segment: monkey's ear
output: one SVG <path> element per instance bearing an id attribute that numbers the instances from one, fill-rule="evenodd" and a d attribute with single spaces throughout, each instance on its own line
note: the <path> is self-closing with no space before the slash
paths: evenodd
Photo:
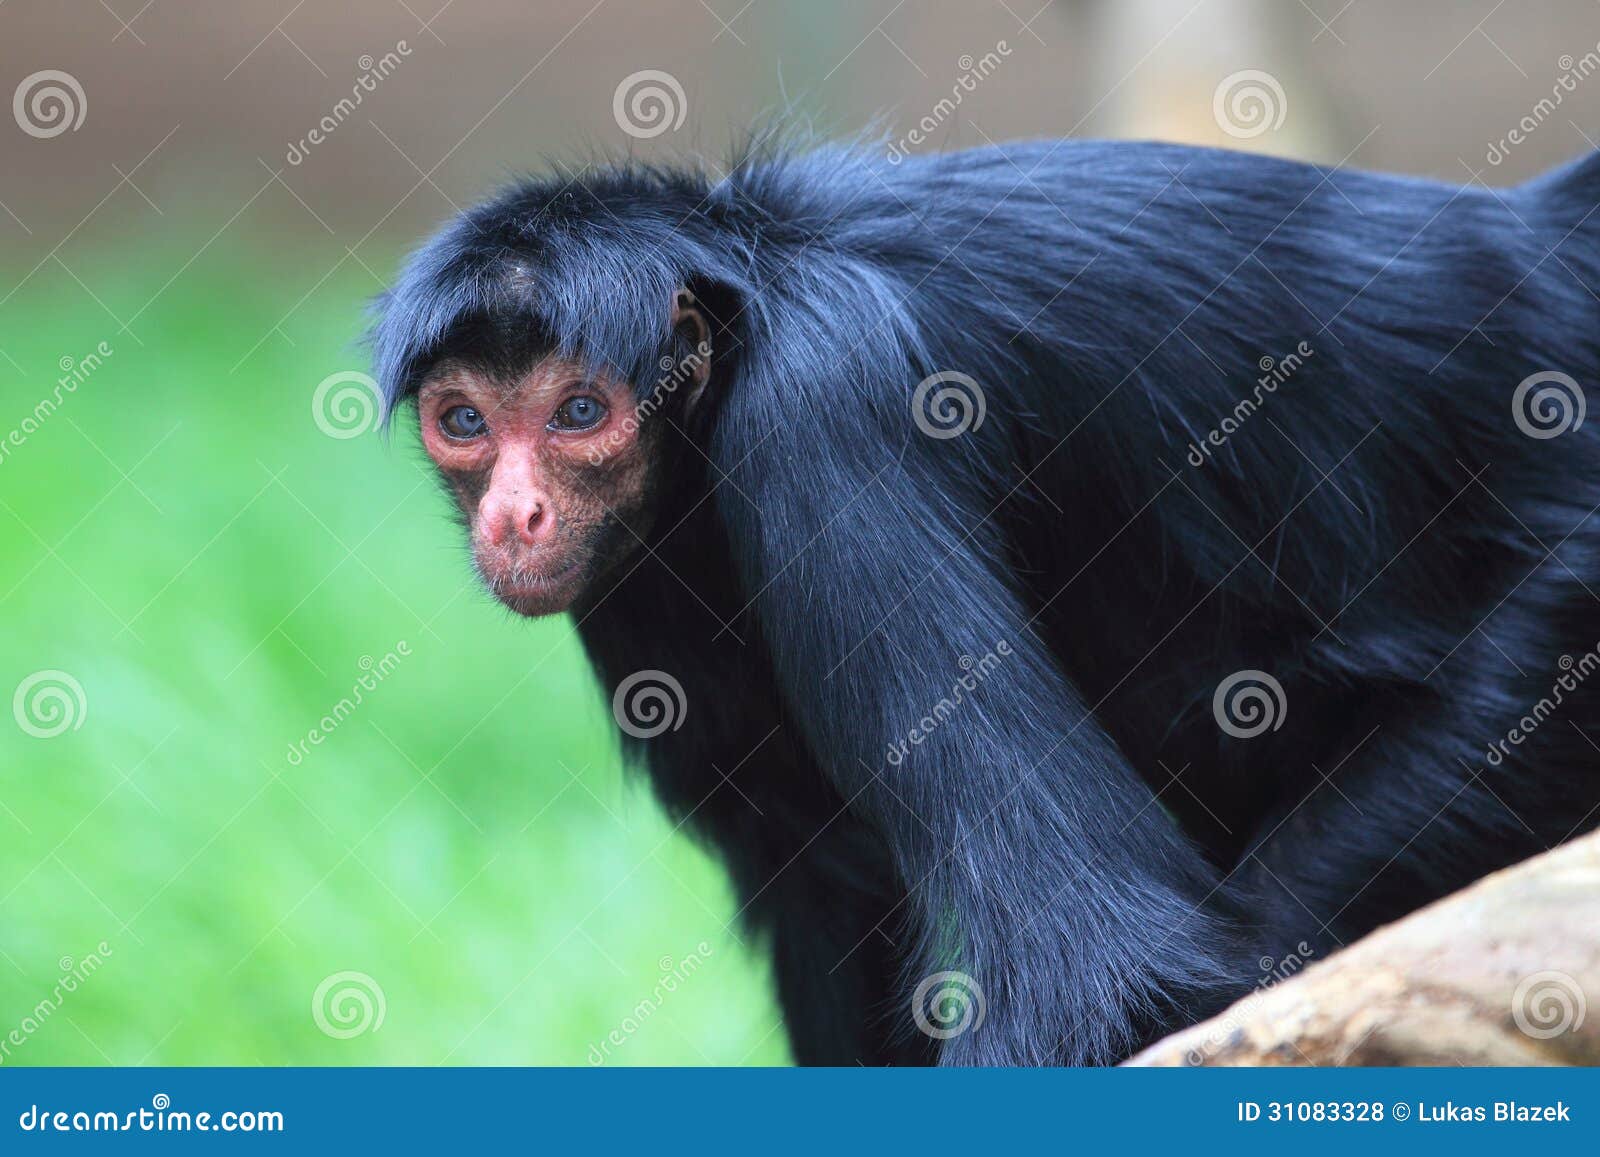
<path id="1" fill-rule="evenodd" d="M 694 294 L 684 287 L 674 292 L 671 323 L 675 341 L 676 373 L 685 374 L 688 387 L 685 399 L 686 410 L 692 412 L 699 402 L 710 379 L 712 358 L 711 327 Z"/>

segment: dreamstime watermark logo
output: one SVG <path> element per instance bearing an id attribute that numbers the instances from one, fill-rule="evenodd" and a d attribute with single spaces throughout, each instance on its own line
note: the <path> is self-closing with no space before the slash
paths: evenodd
<path id="1" fill-rule="evenodd" d="M 689 353 L 681 358 L 663 354 L 658 363 L 661 374 L 645 398 L 637 403 L 629 415 L 620 422 L 615 424 L 599 444 L 589 450 L 587 457 L 591 465 L 598 466 L 620 445 L 637 432 L 643 423 L 686 383 L 693 381 L 712 356 L 712 348 L 709 342 L 702 341 Z"/>
<path id="2" fill-rule="evenodd" d="M 42 739 L 56 738 L 67 731 L 80 729 L 86 717 L 87 701 L 84 689 L 79 681 L 68 672 L 52 669 L 32 673 L 17 686 L 13 699 L 13 714 L 18 725 L 28 735 Z"/>
<path id="3" fill-rule="evenodd" d="M 1505 733 L 1504 737 L 1489 744 L 1486 750 L 1486 761 L 1489 766 L 1498 767 L 1510 756 L 1512 747 L 1518 747 L 1536 731 L 1565 703 L 1567 694 L 1576 692 L 1578 688 L 1591 674 L 1600 669 L 1600 643 L 1574 660 L 1570 655 L 1562 655 L 1556 663 L 1562 672 L 1551 685 L 1549 693 L 1538 701 Z"/>
<path id="4" fill-rule="evenodd" d="M 368 974 L 357 971 L 341 971 L 327 976 L 317 987 L 312 997 L 311 1010 L 313 1021 L 324 1034 L 335 1039 L 348 1039 L 381 1029 L 386 1013 L 386 997 L 379 983 Z"/>
<path id="5" fill-rule="evenodd" d="M 378 659 L 364 654 L 356 664 L 361 672 L 348 695 L 340 699 L 303 738 L 289 745 L 286 761 L 290 766 L 300 766 L 308 756 L 311 748 L 321 746 L 329 736 L 347 721 L 365 701 L 367 695 L 393 674 L 403 659 L 411 656 L 412 650 L 408 641 L 403 639 L 398 641 L 394 648 Z"/>
<path id="6" fill-rule="evenodd" d="M 312 416 L 319 429 L 330 438 L 346 440 L 361 436 L 377 426 L 382 410 L 381 391 L 375 379 L 362 371 L 348 370 L 335 373 L 323 379 L 315 389 L 311 404 Z"/>
<path id="7" fill-rule="evenodd" d="M 106 941 L 101 941 L 94 950 L 77 959 L 64 955 L 58 962 L 59 976 L 50 994 L 37 1002 L 5 1036 L 0 1038 L 0 1065 L 9 1059 L 11 1049 L 22 1045 L 39 1030 L 47 1019 L 62 1008 L 67 998 L 89 979 L 114 952 Z"/>
<path id="8" fill-rule="evenodd" d="M 391 51 L 376 59 L 369 54 L 362 55 L 357 62 L 360 73 L 352 86 L 350 96 L 341 98 L 300 141 L 289 143 L 285 158 L 289 166 L 297 166 L 304 162 L 312 148 L 326 141 L 355 111 L 363 102 L 366 96 L 376 91 L 378 84 L 396 71 L 404 58 L 411 56 L 412 50 L 407 41 L 401 38 Z"/>
<path id="9" fill-rule="evenodd" d="M 1234 1004 L 1222 1015 L 1207 1023 L 1208 1027 L 1204 1039 L 1186 1054 L 1186 1064 L 1200 1066 L 1217 1053 L 1251 1017 L 1267 992 L 1304 969 L 1310 957 L 1315 954 L 1312 946 L 1303 941 L 1296 945 L 1296 949 L 1279 960 L 1269 956 L 1261 957 L 1258 964 L 1263 975 L 1250 992 Z"/>
<path id="10" fill-rule="evenodd" d="M 907 157 L 911 148 L 925 143 L 958 110 L 966 96 L 976 91 L 979 82 L 989 77 L 1012 52 L 1007 41 L 999 40 L 993 50 L 976 59 L 970 54 L 963 54 L 956 60 L 960 73 L 948 97 L 943 97 L 904 135 L 890 145 L 887 156 L 890 165 L 898 165 Z"/>
<path id="11" fill-rule="evenodd" d="M 1586 1015 L 1586 998 L 1582 987 L 1573 976 L 1559 971 L 1547 970 L 1530 974 L 1518 984 L 1512 996 L 1511 1009 L 1513 1020 L 1523 1033 L 1533 1039 L 1545 1040 L 1582 1028 Z"/>
<path id="12" fill-rule="evenodd" d="M 627 134 L 638 139 L 649 139 L 682 127 L 687 114 L 687 98 L 681 83 L 672 75 L 661 70 L 648 69 L 635 72 L 624 78 L 615 89 L 613 99 L 613 115 L 618 126 Z"/>
<path id="13" fill-rule="evenodd" d="M 1565 97 L 1575 92 L 1580 82 L 1600 70 L 1600 43 L 1576 60 L 1570 53 L 1559 56 L 1557 63 L 1560 72 L 1548 96 L 1540 98 L 1526 114 L 1498 142 L 1490 142 L 1487 147 L 1486 160 L 1491 166 L 1497 166 L 1505 160 L 1513 148 L 1525 142 L 1564 102 Z"/>
<path id="14" fill-rule="evenodd" d="M 663 956 L 658 963 L 660 975 L 650 995 L 639 1001 L 621 1021 L 617 1028 L 612 1029 L 599 1043 L 590 1046 L 587 1056 L 590 1066 L 599 1066 L 609 1059 L 611 1050 L 624 1045 L 665 1002 L 666 998 L 677 991 L 679 986 L 697 972 L 713 951 L 707 942 L 701 941 L 695 947 L 695 951 L 676 961 L 672 956 Z"/>
<path id="15" fill-rule="evenodd" d="M 1214 450 L 1225 445 L 1229 439 L 1262 405 L 1267 397 L 1275 393 L 1279 386 L 1289 380 L 1315 352 L 1307 341 L 1301 341 L 1294 350 L 1278 359 L 1265 354 L 1257 364 L 1261 372 L 1250 395 L 1240 400 L 1220 423 L 1197 442 L 1190 442 L 1186 459 L 1194 467 L 1202 467 L 1211 457 Z"/>
<path id="16" fill-rule="evenodd" d="M 961 971 L 946 970 L 937 972 L 923 979 L 915 988 L 911 1002 L 913 1020 L 920 1031 L 936 1040 L 948 1040 L 981 1027 L 986 1015 L 986 998 L 980 985 L 969 975 Z"/>
<path id="17" fill-rule="evenodd" d="M 949 694 L 941 698 L 904 736 L 890 745 L 886 754 L 886 762 L 893 766 L 901 766 L 913 746 L 919 746 L 935 731 L 944 725 L 965 700 L 967 694 L 974 691 L 998 669 L 1003 658 L 1013 655 L 1013 649 L 1008 641 L 1002 640 L 976 661 L 969 655 L 963 655 L 958 663 L 964 673 L 953 684 Z"/>
<path id="18" fill-rule="evenodd" d="M 635 738 L 647 739 L 681 728 L 687 712 L 686 693 L 677 679 L 665 671 L 648 669 L 633 673 L 619 683 L 613 696 L 612 709 L 617 723 L 622 730 Z"/>
<path id="19" fill-rule="evenodd" d="M 1222 681 L 1215 690 L 1212 703 L 1214 718 L 1223 731 L 1236 738 L 1253 738 L 1270 730 L 1277 731 L 1285 720 L 1287 707 L 1285 692 L 1276 678 L 1262 670 L 1246 669 L 1234 673 Z"/>
<path id="20" fill-rule="evenodd" d="M 78 359 L 66 354 L 57 363 L 61 374 L 52 393 L 41 398 L 19 424 L 0 438 L 0 464 L 4 463 L 14 449 L 22 446 L 61 408 L 66 398 L 74 393 L 114 352 L 109 343 L 102 341 L 92 350 Z"/>
<path id="21" fill-rule="evenodd" d="M 86 95 L 79 81 L 67 72 L 52 69 L 38 71 L 24 78 L 13 93 L 13 112 L 16 123 L 28 135 L 42 139 L 52 138 L 70 130 L 75 132 L 84 122 L 87 111 Z"/>
<path id="22" fill-rule="evenodd" d="M 1219 128 L 1230 136 L 1241 139 L 1251 139 L 1282 127 L 1287 114 L 1287 97 L 1282 85 L 1274 75 L 1259 69 L 1247 69 L 1232 73 L 1222 79 L 1213 93 L 1213 116 Z"/>
<path id="23" fill-rule="evenodd" d="M 1547 440 L 1580 428 L 1586 415 L 1586 397 L 1582 388 L 1570 375 L 1557 371 L 1543 371 L 1528 376 L 1517 386 L 1512 398 L 1512 414 L 1518 429 L 1527 436 L 1539 440 Z"/>
<path id="24" fill-rule="evenodd" d="M 172 1108 L 172 1097 L 161 1091 L 150 1098 L 150 1106 L 124 1111 L 103 1108 L 55 1109 L 32 1103 L 18 1115 L 18 1127 L 25 1133 L 57 1134 L 152 1133 L 164 1135 L 198 1133 L 283 1133 L 285 1129 L 284 1113 L 275 1110 L 231 1109 L 216 1113 Z"/>
<path id="25" fill-rule="evenodd" d="M 980 428 L 986 416 L 986 400 L 983 390 L 971 376 L 957 371 L 940 371 L 922 380 L 914 390 L 911 401 L 912 419 L 922 433 L 934 439 L 947 440 Z"/>

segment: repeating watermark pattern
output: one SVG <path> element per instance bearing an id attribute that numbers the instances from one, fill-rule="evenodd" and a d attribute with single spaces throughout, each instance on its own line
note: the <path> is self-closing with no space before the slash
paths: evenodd
<path id="1" fill-rule="evenodd" d="M 1246 739 L 1258 736 L 1270 730 L 1277 731 L 1283 724 L 1287 711 L 1286 693 L 1278 680 L 1264 670 L 1246 669 L 1231 674 L 1219 684 L 1214 693 L 1212 705 L 1215 719 L 1223 731 L 1236 738 Z"/>
<path id="2" fill-rule="evenodd" d="M 1574 977 L 1561 971 L 1545 970 L 1528 975 L 1517 986 L 1512 996 L 1511 1013 L 1516 1026 L 1530 1038 L 1543 1040 L 1581 1029 L 1586 1016 L 1586 998 L 1582 987 Z"/>
<path id="3" fill-rule="evenodd" d="M 50 994 L 37 1002 L 0 1041 L 0 1065 L 9 1059 L 11 1050 L 20 1047 L 39 1030 L 46 1020 L 62 1008 L 69 996 L 77 991 L 104 963 L 105 959 L 115 954 L 108 942 L 101 940 L 95 949 L 76 960 L 70 956 L 62 957 L 58 963 L 60 975 Z"/>
<path id="4" fill-rule="evenodd" d="M 52 739 L 70 730 L 77 731 L 83 726 L 87 712 L 87 698 L 82 684 L 68 672 L 51 669 L 36 672 L 26 677 L 17 687 L 13 699 L 13 714 L 18 725 L 27 734 L 38 739 Z"/>
<path id="5" fill-rule="evenodd" d="M 591 1045 L 587 1055 L 588 1064 L 598 1067 L 611 1058 L 612 1050 L 626 1044 L 662 1006 L 671 995 L 698 970 L 712 953 L 712 948 L 704 940 L 695 945 L 695 950 L 677 961 L 671 956 L 663 956 L 658 963 L 660 975 L 650 995 L 639 1001 L 614 1029 L 610 1030 L 599 1042 Z"/>
<path id="6" fill-rule="evenodd" d="M 1276 393 L 1278 387 L 1288 381 L 1315 352 L 1308 342 L 1300 341 L 1294 350 L 1278 359 L 1266 354 L 1257 363 L 1261 372 L 1249 396 L 1241 399 L 1221 422 L 1197 442 L 1190 442 L 1186 459 L 1193 466 L 1198 468 L 1206 464 L 1217 450 L 1224 446 L 1235 432 L 1260 409 L 1266 398 Z"/>
<path id="7" fill-rule="evenodd" d="M 1570 375 L 1554 370 L 1535 373 L 1524 379 L 1515 389 L 1512 399 L 1512 414 L 1518 429 L 1527 436 L 1539 440 L 1548 440 L 1581 427 L 1586 415 L 1586 397 L 1582 388 Z"/>
<path id="8" fill-rule="evenodd" d="M 329 975 L 317 987 L 312 996 L 311 1011 L 314 1023 L 325 1035 L 337 1039 L 348 1039 L 381 1029 L 386 1013 L 386 997 L 380 984 L 368 974 L 357 971 L 341 971 Z"/>
<path id="9" fill-rule="evenodd" d="M 1552 86 L 1550 95 L 1542 98 L 1498 141 L 1490 141 L 1486 151 L 1486 161 L 1492 166 L 1498 166 L 1506 159 L 1513 148 L 1525 142 L 1563 103 L 1566 96 L 1576 92 L 1580 82 L 1600 70 L 1600 43 L 1576 60 L 1570 53 L 1559 56 L 1557 63 L 1560 73 Z"/>
<path id="10" fill-rule="evenodd" d="M 617 724 L 627 734 L 640 739 L 654 738 L 669 730 L 676 731 L 682 726 L 687 713 L 687 701 L 685 691 L 677 679 L 665 671 L 649 669 L 633 673 L 619 683 L 614 693 L 612 707 Z"/>
<path id="11" fill-rule="evenodd" d="M 624 78 L 615 89 L 613 99 L 613 115 L 618 126 L 627 134 L 638 139 L 650 139 L 681 128 L 687 116 L 687 98 L 681 83 L 671 74 L 660 70 L 648 69 L 635 72 Z"/>
<path id="12" fill-rule="evenodd" d="M 1002 659 L 1013 655 L 1013 649 L 1008 641 L 1000 640 L 977 661 L 968 655 L 961 656 L 959 664 L 964 673 L 953 683 L 949 694 L 941 699 L 901 738 L 892 743 L 887 749 L 886 760 L 891 766 L 900 766 L 913 746 L 919 746 L 930 735 L 945 724 L 965 700 L 967 694 L 976 690 L 999 666 Z"/>
<path id="13" fill-rule="evenodd" d="M 1275 76 L 1260 69 L 1247 69 L 1228 74 L 1217 86 L 1213 95 L 1213 116 L 1219 128 L 1230 136 L 1241 139 L 1251 139 L 1280 128 L 1286 119 L 1288 103 L 1284 88 Z"/>
<path id="14" fill-rule="evenodd" d="M 1551 685 L 1550 692 L 1533 705 L 1501 739 L 1491 742 L 1486 748 L 1486 763 L 1494 768 L 1500 766 L 1511 753 L 1511 748 L 1518 747 L 1534 733 L 1565 701 L 1565 696 L 1575 691 L 1593 672 L 1600 669 L 1600 643 L 1574 660 L 1569 654 L 1561 656 L 1557 664 L 1562 672 Z"/>
<path id="15" fill-rule="evenodd" d="M 1262 975 L 1250 992 L 1234 1004 L 1221 1016 L 1209 1022 L 1205 1037 L 1185 1055 L 1185 1062 L 1192 1066 L 1200 1066 L 1217 1053 L 1252 1016 L 1266 993 L 1279 984 L 1302 971 L 1314 953 L 1313 947 L 1302 940 L 1295 949 L 1280 960 L 1264 955 L 1258 962 Z"/>
<path id="16" fill-rule="evenodd" d="M 289 745 L 285 761 L 291 766 L 300 766 L 309 755 L 311 748 L 320 746 L 351 717 L 365 701 L 366 695 L 372 692 L 395 672 L 403 659 L 413 655 L 409 641 L 402 639 L 397 642 L 394 648 L 376 660 L 369 655 L 362 656 L 357 664 L 362 673 L 352 686 L 350 694 L 340 699 L 303 738 Z"/>
<path id="17" fill-rule="evenodd" d="M 64 71 L 50 69 L 36 72 L 24 78 L 14 91 L 13 110 L 16 123 L 28 135 L 42 139 L 54 138 L 68 131 L 76 131 L 83 125 L 87 112 L 87 99 L 83 87 L 75 77 Z"/>
<path id="18" fill-rule="evenodd" d="M 911 403 L 913 421 L 922 433 L 934 439 L 947 440 L 980 428 L 986 416 L 986 398 L 980 385 L 969 375 L 956 371 L 941 371 L 924 378 L 914 390 Z"/>
<path id="19" fill-rule="evenodd" d="M 710 342 L 702 341 L 689 354 L 678 360 L 669 355 L 663 356 L 658 363 L 661 374 L 643 400 L 636 405 L 627 417 L 613 427 L 614 432 L 605 441 L 587 453 L 591 465 L 599 465 L 607 458 L 608 448 L 635 434 L 643 423 L 686 383 L 691 381 L 708 362 L 712 353 Z"/>
<path id="20" fill-rule="evenodd" d="M 1007 41 L 999 40 L 991 51 L 976 59 L 970 54 L 962 54 L 956 62 L 961 73 L 952 87 L 950 95 L 939 100 L 928 113 L 921 118 L 914 127 L 889 146 L 887 157 L 890 164 L 898 165 L 908 156 L 911 148 L 924 144 L 956 112 L 966 97 L 976 91 L 980 82 L 992 75 L 1013 52 Z"/>
<path id="21" fill-rule="evenodd" d="M 329 375 L 320 382 L 313 393 L 310 411 L 317 426 L 327 436 L 341 440 L 354 439 L 376 428 L 382 412 L 381 390 L 373 377 L 363 371 L 347 370 Z"/>
<path id="22" fill-rule="evenodd" d="M 360 73 L 352 86 L 350 96 L 341 98 L 328 114 L 324 115 L 306 135 L 288 145 L 284 160 L 291 166 L 298 166 L 304 162 L 313 148 L 325 142 L 363 103 L 366 97 L 376 91 L 379 83 L 393 74 L 413 52 L 406 39 L 397 40 L 394 48 L 376 60 L 369 54 L 362 55 L 357 62 Z"/>
<path id="23" fill-rule="evenodd" d="M 30 413 L 0 439 L 0 465 L 4 464 L 14 450 L 25 444 L 61 407 L 66 399 L 70 396 L 111 357 L 114 351 L 108 342 L 102 340 L 91 352 L 79 358 L 64 356 L 57 362 L 61 373 L 52 392 L 39 400 Z"/>
<path id="24" fill-rule="evenodd" d="M 931 1038 L 944 1041 L 981 1028 L 986 1014 L 986 999 L 982 988 L 974 978 L 964 972 L 947 970 L 937 972 L 923 979 L 915 988 L 911 1001 L 912 1017 L 918 1029 Z"/>

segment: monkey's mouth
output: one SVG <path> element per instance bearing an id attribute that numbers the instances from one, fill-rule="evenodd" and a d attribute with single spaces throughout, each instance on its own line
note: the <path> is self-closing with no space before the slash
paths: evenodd
<path id="1" fill-rule="evenodd" d="M 582 565 L 578 560 L 548 569 L 537 569 L 526 566 L 496 573 L 484 573 L 483 578 L 491 593 L 503 604 L 520 615 L 538 617 L 563 612 L 568 608 L 581 589 Z"/>

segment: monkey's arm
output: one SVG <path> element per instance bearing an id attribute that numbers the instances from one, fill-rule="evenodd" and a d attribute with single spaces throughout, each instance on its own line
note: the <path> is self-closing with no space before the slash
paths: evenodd
<path id="1" fill-rule="evenodd" d="M 909 888 L 910 926 L 921 930 L 911 982 L 946 969 L 967 973 L 985 993 L 985 1022 L 945 1043 L 945 1063 L 1081 1063 L 1114 1061 L 1150 1033 L 1209 1005 L 1228 988 L 1230 931 L 1208 909 L 1217 878 L 1181 836 L 1029 629 L 1026 614 L 1002 574 L 1003 547 L 976 494 L 963 493 L 960 449 L 916 435 L 900 446 L 864 431 L 880 423 L 806 407 L 744 406 L 734 399 L 719 428 L 716 449 L 733 481 L 717 493 L 742 575 L 772 653 L 779 684 L 816 757 L 847 801 L 882 833 Z M 761 440 L 760 422 L 779 423 L 779 433 Z"/>

